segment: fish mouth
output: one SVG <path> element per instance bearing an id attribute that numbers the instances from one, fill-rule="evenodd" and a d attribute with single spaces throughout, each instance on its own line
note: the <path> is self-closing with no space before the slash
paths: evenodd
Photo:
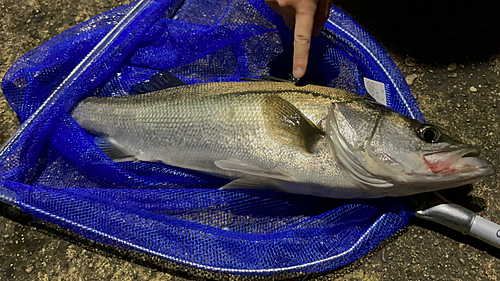
<path id="1" fill-rule="evenodd" d="M 454 174 L 468 175 L 473 177 L 474 179 L 480 177 L 491 175 L 493 172 L 493 165 L 487 160 L 479 158 L 480 153 L 478 149 L 473 147 L 429 153 L 423 155 L 423 159 L 429 169 L 435 174 L 443 175 Z"/>

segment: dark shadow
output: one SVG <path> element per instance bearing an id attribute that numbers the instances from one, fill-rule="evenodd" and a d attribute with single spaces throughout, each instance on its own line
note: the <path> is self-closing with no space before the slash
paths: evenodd
<path id="1" fill-rule="evenodd" d="M 442 190 L 437 193 L 442 196 L 448 200 L 458 205 L 460 205 L 476 213 L 482 211 L 486 206 L 486 200 L 482 198 L 469 195 L 473 188 L 473 185 L 468 185 L 455 188 Z"/>
<path id="2" fill-rule="evenodd" d="M 28 225 L 29 226 L 33 224 L 37 219 L 30 215 L 21 211 L 18 207 L 1 202 L 0 203 L 0 216 L 4 217 L 10 220 L 24 225 Z"/>
<path id="3" fill-rule="evenodd" d="M 358 22 L 388 50 L 413 57 L 422 62 L 444 64 L 452 62 L 460 63 L 466 61 L 481 61 L 486 60 L 493 54 L 497 53 L 500 48 L 500 1 L 491 0 L 478 2 L 464 1 L 401 1 L 397 0 L 381 1 L 357 0 L 335 0 L 334 3 Z"/>
<path id="4" fill-rule="evenodd" d="M 463 186 L 447 189 L 442 190 L 435 192 L 417 194 L 410 196 L 406 197 L 407 206 L 411 210 L 416 210 L 414 211 L 423 210 L 440 204 L 447 203 L 453 203 L 459 205 L 468 209 L 476 213 L 481 211 L 485 209 L 486 204 L 486 200 L 482 198 L 469 195 L 473 188 L 472 184 Z"/>

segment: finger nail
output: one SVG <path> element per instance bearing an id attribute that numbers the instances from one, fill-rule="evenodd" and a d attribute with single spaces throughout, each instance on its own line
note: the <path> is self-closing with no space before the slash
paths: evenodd
<path id="1" fill-rule="evenodd" d="M 300 67 L 296 67 L 298 68 L 294 68 L 293 72 L 293 76 L 296 78 L 301 78 L 303 76 L 304 72 L 304 70 Z"/>

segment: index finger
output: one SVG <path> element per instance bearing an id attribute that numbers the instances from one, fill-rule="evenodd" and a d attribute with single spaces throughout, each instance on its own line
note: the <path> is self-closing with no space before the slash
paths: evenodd
<path id="1" fill-rule="evenodd" d="M 317 6 L 312 5 L 308 6 L 299 8 L 297 6 L 295 27 L 294 34 L 294 46 L 293 69 L 293 76 L 297 78 L 301 78 L 304 76 L 307 66 L 314 21 L 315 11 Z"/>

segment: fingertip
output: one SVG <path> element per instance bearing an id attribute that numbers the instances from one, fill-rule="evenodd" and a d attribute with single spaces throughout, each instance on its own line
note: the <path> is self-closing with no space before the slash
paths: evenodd
<path id="1" fill-rule="evenodd" d="M 293 70 L 293 75 L 294 77 L 299 79 L 303 77 L 304 76 L 304 72 L 305 72 L 303 68 L 301 67 L 295 67 Z"/>

